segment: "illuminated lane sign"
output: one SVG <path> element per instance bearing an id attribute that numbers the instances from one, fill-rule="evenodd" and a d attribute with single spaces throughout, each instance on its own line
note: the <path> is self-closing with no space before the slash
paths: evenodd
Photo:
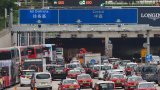
<path id="1" fill-rule="evenodd" d="M 53 0 L 53 6 L 100 6 L 105 3 L 106 0 Z"/>
<path id="2" fill-rule="evenodd" d="M 58 10 L 52 10 L 38 9 L 30 9 L 26 10 L 22 10 L 18 11 L 20 12 L 20 24 L 57 24 L 58 22 Z"/>
<path id="3" fill-rule="evenodd" d="M 138 15 L 137 13 L 137 9 L 69 9 L 51 10 L 35 10 L 29 9 L 31 10 L 20 10 L 20 24 L 107 24 L 126 23 L 134 23 L 134 24 L 138 22 L 137 19 Z"/>
<path id="4" fill-rule="evenodd" d="M 97 9 L 81 10 L 77 10 L 71 9 L 73 10 L 60 10 L 59 13 L 59 23 L 62 24 L 80 24 L 78 23 L 85 24 L 105 24 L 109 23 L 107 24 L 123 23 L 135 23 L 139 22 L 137 20 L 138 15 L 137 17 L 137 9 Z"/>

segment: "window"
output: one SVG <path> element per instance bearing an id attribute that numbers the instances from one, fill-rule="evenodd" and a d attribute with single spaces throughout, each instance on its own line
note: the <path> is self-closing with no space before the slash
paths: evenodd
<path id="1" fill-rule="evenodd" d="M 0 60 L 6 60 L 11 59 L 11 52 L 9 51 L 3 51 L 1 52 L 0 53 Z"/>
<path id="2" fill-rule="evenodd" d="M 114 90 L 114 84 L 112 83 L 103 83 L 99 85 L 99 89 L 101 90 L 105 90 L 109 89 L 110 90 Z"/>
<path id="3" fill-rule="evenodd" d="M 50 75 L 48 74 L 37 74 L 36 79 L 49 79 L 50 77 Z"/>

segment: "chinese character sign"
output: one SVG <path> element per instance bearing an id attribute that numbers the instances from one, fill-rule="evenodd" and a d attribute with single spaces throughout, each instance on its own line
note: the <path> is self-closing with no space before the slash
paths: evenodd
<path id="1" fill-rule="evenodd" d="M 56 10 L 46 10 L 42 9 L 44 10 L 38 9 L 32 9 L 34 10 L 31 9 L 29 10 L 20 10 L 20 23 L 23 24 L 51 24 L 58 23 L 58 11 Z"/>

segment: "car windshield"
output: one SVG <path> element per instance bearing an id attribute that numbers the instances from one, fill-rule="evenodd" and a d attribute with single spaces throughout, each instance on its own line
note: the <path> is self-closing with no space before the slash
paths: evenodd
<path id="1" fill-rule="evenodd" d="M 143 72 L 150 73 L 156 72 L 157 68 L 152 66 L 148 66 L 150 67 L 144 67 L 142 70 Z"/>
<path id="2" fill-rule="evenodd" d="M 36 71 L 22 71 L 22 75 L 31 75 Z"/>
<path id="3" fill-rule="evenodd" d="M 111 66 L 102 66 L 101 69 L 103 70 L 107 70 L 111 69 Z"/>
<path id="4" fill-rule="evenodd" d="M 114 90 L 114 84 L 112 83 L 101 83 L 99 86 L 100 89 L 98 90 Z"/>
<path id="5" fill-rule="evenodd" d="M 119 63 L 123 66 L 124 66 L 131 61 L 123 61 Z"/>
<path id="6" fill-rule="evenodd" d="M 74 69 L 73 71 L 69 71 L 68 74 L 79 74 L 82 73 L 78 70 L 75 71 Z"/>
<path id="7" fill-rule="evenodd" d="M 77 79 L 91 79 L 91 76 L 89 75 L 80 75 L 82 76 L 78 76 Z"/>
<path id="8" fill-rule="evenodd" d="M 115 78 L 124 78 L 124 76 L 122 75 L 113 75 L 110 77 Z"/>
<path id="9" fill-rule="evenodd" d="M 146 88 L 145 89 L 149 88 L 153 88 L 154 86 L 154 84 L 152 83 L 143 83 L 145 84 L 140 84 L 139 87 L 139 89 L 144 88 L 142 89 Z"/>
<path id="10" fill-rule="evenodd" d="M 94 66 L 93 69 L 96 70 L 100 70 L 102 68 L 99 66 Z"/>
<path id="11" fill-rule="evenodd" d="M 55 70 L 63 70 L 64 68 L 64 66 L 59 66 L 55 67 Z"/>
<path id="12" fill-rule="evenodd" d="M 128 64 L 127 63 L 126 68 L 133 68 L 135 69 L 139 66 L 137 64 Z"/>
<path id="13" fill-rule="evenodd" d="M 142 81 L 144 80 L 140 77 L 132 77 L 127 79 L 129 80 L 127 81 Z"/>
<path id="14" fill-rule="evenodd" d="M 36 77 L 38 79 L 49 79 L 50 77 L 50 75 L 48 74 L 37 74 Z"/>
<path id="15" fill-rule="evenodd" d="M 78 64 L 70 64 L 69 63 L 68 68 L 75 68 L 79 66 Z"/>
<path id="16" fill-rule="evenodd" d="M 63 84 L 78 84 L 76 80 L 65 80 L 64 79 Z"/>

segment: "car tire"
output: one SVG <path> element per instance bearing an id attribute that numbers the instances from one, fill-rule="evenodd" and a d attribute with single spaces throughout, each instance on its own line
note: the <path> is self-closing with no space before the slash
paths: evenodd
<path id="1" fill-rule="evenodd" d="M 52 90 L 52 87 L 50 87 L 49 90 Z"/>
<path id="2" fill-rule="evenodd" d="M 30 89 L 33 90 L 33 87 L 31 85 Z"/>
<path id="3" fill-rule="evenodd" d="M 90 86 L 91 90 L 93 88 L 91 84 Z"/>
<path id="4" fill-rule="evenodd" d="M 25 85 L 21 84 L 20 83 L 20 87 L 23 87 Z"/>
<path id="5" fill-rule="evenodd" d="M 158 86 L 160 86 L 160 81 L 158 81 Z"/>

